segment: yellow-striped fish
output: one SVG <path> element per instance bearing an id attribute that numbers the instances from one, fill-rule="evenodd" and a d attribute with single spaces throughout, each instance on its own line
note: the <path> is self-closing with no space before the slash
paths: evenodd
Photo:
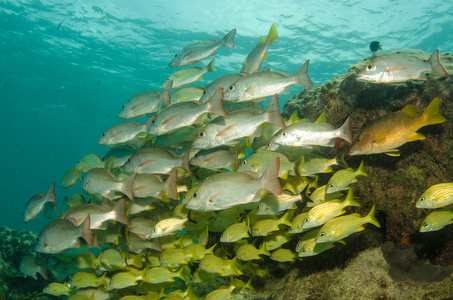
<path id="1" fill-rule="evenodd" d="M 275 231 L 279 229 L 279 225 L 285 225 L 291 227 L 292 225 L 291 221 L 289 220 L 290 216 L 290 211 L 287 211 L 281 218 L 277 220 L 267 219 L 258 221 L 254 223 L 252 227 L 252 231 L 251 231 L 253 236 L 265 236 L 272 232 L 273 231 Z"/>
<path id="2" fill-rule="evenodd" d="M 221 287 L 211 292 L 207 295 L 206 294 L 205 300 L 226 300 L 230 299 L 231 294 L 234 290 L 236 287 L 233 285 L 229 287 Z"/>
<path id="3" fill-rule="evenodd" d="M 441 229 L 448 225 L 453 223 L 453 209 L 441 209 L 430 213 L 423 221 L 421 226 L 420 227 L 419 231 L 422 232 L 427 232 L 436 231 Z"/>
<path id="4" fill-rule="evenodd" d="M 43 293 L 55 296 L 65 296 L 63 295 L 69 296 L 71 292 L 71 290 L 67 284 L 58 283 L 54 282 L 55 283 L 51 283 L 44 288 Z"/>
<path id="5" fill-rule="evenodd" d="M 342 195 L 341 191 L 336 192 L 334 193 L 326 194 L 326 189 L 327 185 L 324 185 L 319 187 L 309 195 L 311 202 L 310 201 L 307 203 L 307 207 L 312 207 L 324 202 L 332 200 L 342 196 Z"/>
<path id="6" fill-rule="evenodd" d="M 331 165 L 338 165 L 348 169 L 348 164 L 344 161 L 344 152 L 343 152 L 331 159 L 330 159 L 318 154 L 314 153 L 303 155 L 300 159 L 296 161 L 295 165 L 295 169 L 299 176 L 313 176 L 319 173 L 328 173 L 332 172 Z"/>
<path id="7" fill-rule="evenodd" d="M 258 215 L 277 215 L 284 211 L 297 208 L 296 202 L 300 201 L 302 198 L 300 194 L 293 195 L 293 194 L 287 192 L 283 192 L 279 195 L 272 194 L 267 192 L 261 199 L 257 206 L 256 213 Z"/>
<path id="8" fill-rule="evenodd" d="M 248 233 L 249 229 L 249 227 L 246 221 L 244 219 L 244 222 L 232 224 L 223 232 L 220 238 L 220 241 L 229 243 L 230 242 L 235 242 L 247 237 L 249 237 Z"/>
<path id="9" fill-rule="evenodd" d="M 428 208 L 430 209 L 443 207 L 449 205 L 453 203 L 453 183 L 442 183 L 431 186 L 427 189 L 416 202 L 416 208 Z"/>
<path id="10" fill-rule="evenodd" d="M 162 86 L 165 89 L 182 87 L 199 80 L 202 80 L 202 75 L 208 72 L 217 71 L 214 67 L 215 59 L 212 59 L 210 63 L 204 68 L 198 67 L 200 66 L 180 70 L 174 73 L 168 77 Z"/>
<path id="11" fill-rule="evenodd" d="M 316 243 L 316 238 L 312 238 L 306 242 L 300 250 L 298 254 L 299 257 L 307 257 L 314 256 L 329 249 L 334 247 L 334 242 L 320 243 Z M 337 241 L 343 243 L 345 243 L 341 241 Z"/>
<path id="12" fill-rule="evenodd" d="M 358 169 L 354 172 L 352 168 L 337 171 L 329 180 L 326 186 L 326 194 L 337 192 L 345 189 L 351 184 L 357 181 L 356 177 L 360 175 L 368 177 L 368 173 L 365 171 L 363 161 L 362 161 Z"/>
<path id="13" fill-rule="evenodd" d="M 261 248 L 257 249 L 254 245 L 250 244 L 244 244 L 238 248 L 236 252 L 237 258 L 243 261 L 248 261 L 258 259 L 260 259 L 260 255 L 265 255 L 270 256 L 270 252 L 266 250 L 266 248 L 264 244 L 259 247 Z"/>
<path id="14" fill-rule="evenodd" d="M 275 158 L 278 157 L 280 158 L 280 167 L 278 177 L 285 179 L 290 175 L 295 176 L 294 167 L 294 163 L 289 161 L 289 159 L 283 154 L 278 152 L 270 151 L 266 151 L 262 150 L 252 154 L 248 158 L 241 161 L 238 169 L 236 170 L 239 172 L 244 172 L 251 171 L 257 173 L 260 177 Z"/>
<path id="15" fill-rule="evenodd" d="M 280 230 L 282 231 L 275 232 L 266 236 L 263 241 L 264 241 L 264 245 L 268 251 L 272 251 L 280 247 L 291 239 L 289 232 L 286 230 Z"/>
<path id="16" fill-rule="evenodd" d="M 180 89 L 171 91 L 170 94 L 169 102 L 165 103 L 164 104 L 168 106 L 169 105 L 181 102 L 192 101 L 199 101 L 202 95 L 206 92 L 206 88 L 204 87 L 185 87 Z"/>
<path id="17" fill-rule="evenodd" d="M 151 230 L 150 238 L 153 238 L 160 237 L 168 235 L 172 235 L 183 228 L 185 223 L 188 221 L 188 218 L 181 219 L 179 218 L 169 218 L 160 221 L 156 224 L 155 228 Z"/>
<path id="18" fill-rule="evenodd" d="M 390 156 L 399 156 L 399 152 L 397 148 L 408 142 L 425 139 L 425 136 L 417 132 L 419 128 L 429 125 L 441 123 L 445 122 L 445 118 L 439 113 L 439 99 L 436 97 L 420 116 L 416 107 L 412 105 L 408 105 L 399 111 L 385 115 L 371 122 L 360 134 L 350 151 L 350 155 L 358 155 L 384 153 Z"/>
<path id="19" fill-rule="evenodd" d="M 70 284 L 78 288 L 95 287 L 99 286 L 104 284 L 104 278 L 107 273 L 102 274 L 101 277 L 97 277 L 96 274 L 92 273 L 82 272 L 78 272 L 71 277 Z"/>
<path id="20" fill-rule="evenodd" d="M 316 243 L 322 243 L 339 241 L 355 232 L 360 231 L 364 229 L 363 224 L 370 223 L 380 228 L 380 224 L 375 217 L 375 208 L 374 204 L 371 210 L 368 215 L 362 218 L 359 214 L 353 214 L 345 216 L 338 217 L 331 220 L 324 224 L 319 231 L 316 239 Z"/>
<path id="21" fill-rule="evenodd" d="M 304 221 L 303 225 L 303 229 L 307 229 L 319 226 L 336 217 L 344 213 L 347 206 L 360 206 L 360 204 L 353 199 L 352 189 L 350 189 L 348 194 L 346 198 L 343 202 L 340 200 L 334 200 L 322 203 L 317 205 L 311 209 L 308 213 L 307 217 Z"/>
<path id="22" fill-rule="evenodd" d="M 292 221 L 292 225 L 289 230 L 290 235 L 291 234 L 300 233 L 304 231 L 303 226 L 304 221 L 307 217 L 308 216 L 308 212 L 304 212 L 296 216 Z"/>
<path id="23" fill-rule="evenodd" d="M 184 268 L 180 268 L 178 271 L 174 272 L 164 267 L 155 267 L 148 270 L 144 278 L 145 281 L 151 283 L 152 283 L 175 282 L 174 278 L 179 278 L 185 281 L 186 279 L 184 275 Z"/>
<path id="24" fill-rule="evenodd" d="M 259 71 L 261 65 L 264 60 L 268 55 L 267 51 L 270 45 L 275 42 L 278 38 L 278 33 L 276 25 L 272 24 L 267 37 L 262 38 L 252 51 L 248 55 L 245 60 L 243 64 L 242 73 L 246 73 L 250 74 Z"/>

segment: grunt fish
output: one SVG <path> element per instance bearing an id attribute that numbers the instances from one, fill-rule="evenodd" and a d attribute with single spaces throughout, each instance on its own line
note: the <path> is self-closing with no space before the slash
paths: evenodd
<path id="1" fill-rule="evenodd" d="M 250 74 L 256 72 L 258 72 L 264 60 L 268 55 L 267 51 L 270 45 L 274 43 L 278 38 L 278 34 L 276 25 L 272 24 L 267 37 L 262 38 L 252 51 L 248 55 L 243 63 L 243 67 L 241 72 Z"/>
<path id="2" fill-rule="evenodd" d="M 133 185 L 136 175 L 136 173 L 121 181 L 113 174 L 101 168 L 95 168 L 88 171 L 83 181 L 83 188 L 87 193 L 94 194 L 98 194 L 110 200 L 122 197 L 121 195 L 117 195 L 116 192 L 119 192 L 127 196 L 130 200 L 134 201 L 133 192 Z"/>
<path id="3" fill-rule="evenodd" d="M 145 91 L 135 95 L 128 100 L 122 107 L 122 110 L 118 113 L 118 117 L 122 119 L 129 119 L 138 118 L 158 111 L 160 104 L 169 101 L 170 97 L 168 91 L 164 90 L 162 93 L 159 91 Z"/>
<path id="4" fill-rule="evenodd" d="M 185 86 L 193 82 L 197 81 L 202 80 L 202 75 L 208 72 L 217 71 L 214 67 L 215 59 L 212 59 L 211 61 L 205 68 L 197 67 L 188 68 L 180 70 L 174 73 L 168 77 L 162 86 L 163 89 L 177 88 Z"/>
<path id="5" fill-rule="evenodd" d="M 368 81 L 382 83 L 393 83 L 404 82 L 411 79 L 420 80 L 426 80 L 425 72 L 433 72 L 445 77 L 447 74 L 445 70 L 439 61 L 437 48 L 432 54 L 427 63 L 414 56 L 399 54 L 388 54 L 380 56 L 373 56 L 369 64 L 357 75 L 358 79 Z"/>
<path id="6" fill-rule="evenodd" d="M 56 204 L 56 197 L 54 192 L 55 188 L 55 181 L 44 195 L 44 193 L 40 193 L 32 197 L 26 204 L 23 212 L 24 218 L 24 223 L 30 222 L 31 220 L 35 219 L 40 212 L 45 209 L 47 210 L 49 209 L 53 211 L 51 218 L 57 209 Z M 46 209 L 46 205 L 48 208 L 50 205 L 50 208 Z"/>
<path id="7" fill-rule="evenodd" d="M 357 181 L 356 177 L 360 175 L 368 177 L 369 175 L 365 172 L 363 160 L 356 171 L 350 168 L 344 170 L 340 170 L 333 174 L 326 185 L 326 189 L 325 194 L 329 194 L 333 193 L 338 192 L 347 188 L 351 184 Z"/>
<path id="8" fill-rule="evenodd" d="M 430 209 L 443 207 L 449 205 L 453 203 L 453 183 L 442 183 L 431 186 L 427 189 L 416 202 L 416 208 L 426 208 Z"/>
<path id="9" fill-rule="evenodd" d="M 432 212 L 427 216 L 426 216 L 421 225 L 419 231 L 422 232 L 430 232 L 439 230 L 443 228 L 448 225 L 453 223 L 453 209 L 440 209 L 442 210 L 437 210 Z"/>

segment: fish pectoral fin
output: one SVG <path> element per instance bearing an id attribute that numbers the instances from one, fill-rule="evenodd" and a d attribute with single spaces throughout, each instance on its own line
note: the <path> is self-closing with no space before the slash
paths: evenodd
<path id="1" fill-rule="evenodd" d="M 111 135 L 111 138 L 114 138 L 120 135 L 125 131 L 121 130 Z"/>
<path id="2" fill-rule="evenodd" d="M 409 135 L 407 142 L 415 141 L 418 140 L 422 140 L 426 138 L 423 134 L 415 132 L 410 136 Z"/>
<path id="3" fill-rule="evenodd" d="M 168 123 L 176 119 L 177 119 L 181 118 L 179 114 L 175 114 L 177 115 L 174 115 L 170 117 L 161 123 L 161 125 L 167 124 Z"/>
<path id="4" fill-rule="evenodd" d="M 137 167 L 142 167 L 149 164 L 153 163 L 155 160 L 147 160 L 137 165 Z"/>
<path id="5" fill-rule="evenodd" d="M 255 82 L 253 82 L 244 92 L 244 94 L 248 93 L 252 93 L 255 87 Z"/>
<path id="6" fill-rule="evenodd" d="M 399 150 L 397 149 L 388 149 L 390 150 L 386 150 L 384 153 L 389 156 L 395 157 L 399 157 L 400 155 Z"/>
<path id="7" fill-rule="evenodd" d="M 216 133 L 216 137 L 219 137 L 228 135 L 236 126 L 236 124 L 232 124 L 228 126 L 223 129 L 217 134 Z"/>
<path id="8" fill-rule="evenodd" d="M 361 226 L 355 231 L 358 232 L 359 232 L 365 229 L 363 226 Z"/>
<path id="9" fill-rule="evenodd" d="M 190 51 L 183 56 L 185 57 L 195 54 L 198 50 L 199 52 L 199 48 L 197 48 L 195 49 Z"/>
<path id="10" fill-rule="evenodd" d="M 382 133 L 377 136 L 373 138 L 373 143 L 378 143 L 383 140 L 384 140 L 387 134 L 387 132 L 384 132 Z"/>

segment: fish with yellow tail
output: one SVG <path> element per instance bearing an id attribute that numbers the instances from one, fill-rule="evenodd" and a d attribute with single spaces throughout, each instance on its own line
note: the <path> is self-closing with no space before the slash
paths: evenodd
<path id="1" fill-rule="evenodd" d="M 205 58 L 216 54 L 218 49 L 223 46 L 234 48 L 235 46 L 234 38 L 236 33 L 236 29 L 233 29 L 228 33 L 221 39 L 215 38 L 203 41 L 196 42 L 192 44 L 185 46 L 181 51 L 177 53 L 169 64 L 170 67 L 178 67 L 195 64 L 199 62 Z"/>
<path id="2" fill-rule="evenodd" d="M 414 56 L 399 54 L 390 54 L 379 56 L 374 56 L 364 69 L 357 75 L 358 79 L 361 80 L 382 83 L 395 83 L 404 82 L 411 79 L 418 80 L 426 80 L 425 72 L 433 72 L 445 77 L 447 74 L 445 70 L 439 61 L 438 50 L 436 49 L 427 62 L 421 60 Z"/>
<path id="3" fill-rule="evenodd" d="M 441 229 L 448 225 L 453 223 L 453 209 L 441 209 L 430 213 L 423 221 L 421 226 L 420 227 L 419 231 L 422 232 L 427 232 L 436 231 Z"/>
<path id="4" fill-rule="evenodd" d="M 338 217 L 331 220 L 324 224 L 319 231 L 316 238 L 316 243 L 322 243 L 333 242 L 341 240 L 350 235 L 356 232 L 364 230 L 363 224 L 370 223 L 380 228 L 380 224 L 375 217 L 375 204 L 372 208 L 367 216 L 363 217 L 356 213 L 354 214 Z"/>
<path id="5" fill-rule="evenodd" d="M 259 42 L 246 58 L 243 64 L 242 73 L 246 73 L 250 74 L 256 72 L 258 72 L 264 60 L 268 55 L 267 51 L 270 45 L 274 43 L 278 38 L 278 33 L 276 25 L 272 24 L 267 37 L 262 38 Z"/>
<path id="6" fill-rule="evenodd" d="M 431 186 L 427 189 L 420 197 L 416 202 L 416 208 L 426 208 L 431 209 L 443 207 L 449 205 L 453 203 L 453 183 L 442 183 Z"/>
<path id="7" fill-rule="evenodd" d="M 399 111 L 385 115 L 371 122 L 360 134 L 350 151 L 350 155 L 359 155 L 385 153 L 390 156 L 400 156 L 399 152 L 397 148 L 408 142 L 425 139 L 425 136 L 416 131 L 425 126 L 442 123 L 446 120 L 439 111 L 439 99 L 436 97 L 428 106 L 423 113 L 419 115 L 416 107 L 412 105 L 408 105 Z"/>
<path id="8" fill-rule="evenodd" d="M 363 161 L 362 161 L 358 169 L 355 171 L 351 168 L 346 169 L 337 171 L 329 180 L 327 184 L 325 193 L 328 194 L 334 193 L 345 189 L 351 184 L 357 182 L 357 178 L 356 177 L 360 175 L 368 177 L 368 173 L 365 171 Z"/>

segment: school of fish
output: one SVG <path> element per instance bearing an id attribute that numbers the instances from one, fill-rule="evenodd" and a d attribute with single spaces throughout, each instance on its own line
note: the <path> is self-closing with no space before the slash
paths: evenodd
<path id="1" fill-rule="evenodd" d="M 278 95 L 289 93 L 289 86 L 296 85 L 312 88 L 313 84 L 308 74 L 309 60 L 305 62 L 295 74 L 261 68 L 269 48 L 278 38 L 277 27 L 273 23 L 267 37 L 262 38 L 246 58 L 239 73 L 218 77 L 205 87 L 185 87 L 202 79 L 203 74 L 215 71 L 215 58 L 206 65 L 180 69 L 163 80 L 162 91 L 144 91 L 132 97 L 123 105 L 118 117 L 125 120 L 109 128 L 101 134 L 98 143 L 112 148 L 104 157 L 90 154 L 65 173 L 61 185 L 69 189 L 80 181 L 84 193 L 75 193 L 66 199 L 67 209 L 41 231 L 35 250 L 48 256 L 46 261 L 40 262 L 29 256 L 23 258 L 20 269 L 27 276 L 49 278 L 49 272 L 59 281 L 48 284 L 43 293 L 73 299 L 228 299 L 242 290 L 253 290 L 251 283 L 237 279 L 242 274 L 247 278 L 266 275 L 263 258 L 283 263 L 319 254 L 347 241 L 347 237 L 364 229 L 367 223 L 381 227 L 375 216 L 376 208 L 373 204 L 365 217 L 351 211 L 362 204 L 353 196 L 354 183 L 367 174 L 363 162 L 355 169 L 349 167 L 344 159 L 350 155 L 385 154 L 398 157 L 398 148 L 405 143 L 426 138 L 416 131 L 421 127 L 444 122 L 437 97 L 420 115 L 416 107 L 410 105 L 401 110 L 376 119 L 364 129 L 354 141 L 351 134 L 349 117 L 339 129 L 326 122 L 324 113 L 314 123 L 298 117 L 297 112 L 285 120 L 280 113 Z M 374 82 L 400 82 L 412 79 L 425 80 L 424 72 L 434 72 L 446 77 L 436 50 L 427 62 L 401 55 L 379 55 L 358 75 L 358 79 Z M 215 38 L 185 46 L 169 63 L 169 67 L 183 67 L 199 63 L 216 53 L 220 47 L 235 48 L 235 28 L 220 39 Z M 24 212 L 24 222 L 32 221 L 42 210 L 45 217 L 52 218 L 57 210 L 54 183 L 46 193 L 38 193 L 27 202 Z M 416 203 L 418 208 L 439 208 L 453 204 L 453 183 L 444 183 L 429 188 Z M 437 230 L 453 222 L 453 210 L 444 208 L 429 215 L 420 227 L 421 232 Z M 229 276 L 229 284 L 198 296 L 193 290 L 194 286 L 205 283 L 218 276 Z M 342 140 L 352 144 L 349 151 L 343 150 L 334 157 L 325 157 L 320 149 L 333 147 Z M 333 167 L 338 170 L 323 184 L 318 183 L 318 174 L 333 172 Z M 150 117 L 143 123 L 129 120 L 145 116 Z M 288 247 L 291 241 L 297 241 L 297 247 Z"/>

